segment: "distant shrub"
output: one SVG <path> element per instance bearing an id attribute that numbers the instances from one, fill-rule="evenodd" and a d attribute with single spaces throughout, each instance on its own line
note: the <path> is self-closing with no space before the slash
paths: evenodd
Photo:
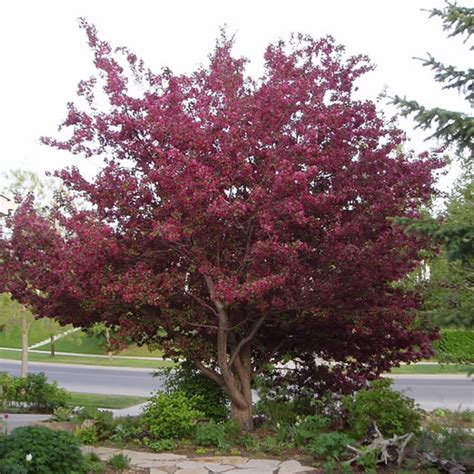
<path id="1" fill-rule="evenodd" d="M 27 472 L 33 474 L 68 474 L 81 471 L 83 462 L 83 457 L 77 440 L 72 434 L 62 431 L 56 431 L 43 427 L 22 427 L 16 429 L 8 436 L 0 438 L 0 466 L 17 466 L 17 470 L 3 471 L 7 473 L 20 473 Z"/>
<path id="2" fill-rule="evenodd" d="M 69 396 L 66 391 L 58 387 L 56 382 L 48 383 L 45 373 L 29 374 L 25 377 L 15 377 L 5 373 L 0 373 L 0 407 L 2 410 L 15 409 L 24 409 L 41 413 L 52 413 L 55 409 L 66 406 Z"/>
<path id="3" fill-rule="evenodd" d="M 441 339 L 434 344 L 434 346 L 436 353 L 440 362 L 463 363 L 474 363 L 474 330 L 453 330 L 445 329 L 441 331 Z"/>

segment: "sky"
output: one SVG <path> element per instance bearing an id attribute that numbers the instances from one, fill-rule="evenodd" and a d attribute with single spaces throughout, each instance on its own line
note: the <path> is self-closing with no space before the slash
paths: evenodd
<path id="1" fill-rule="evenodd" d="M 118 0 L 17 0 L 0 3 L 0 46 L 3 65 L 0 77 L 0 173 L 16 168 L 27 169 L 41 173 L 75 164 L 88 176 L 100 170 L 100 162 L 71 156 L 39 144 L 39 136 L 54 136 L 66 113 L 66 103 L 74 100 L 77 83 L 93 74 L 92 57 L 87 45 L 84 32 L 79 29 L 77 18 L 82 17 L 95 24 L 101 37 L 116 46 L 127 46 L 145 61 L 153 71 L 167 66 L 177 73 L 191 72 L 206 61 L 222 26 L 226 25 L 229 32 L 236 35 L 235 54 L 246 56 L 251 62 L 248 73 L 256 76 L 262 71 L 263 53 L 268 44 L 288 37 L 293 32 L 307 33 L 316 38 L 330 34 L 347 47 L 348 53 L 367 54 L 378 67 L 359 81 L 360 95 L 374 99 L 386 88 L 389 95 L 407 96 L 429 106 L 439 106 L 466 111 L 466 103 L 454 92 L 446 92 L 434 81 L 431 73 L 412 57 L 425 56 L 427 51 L 444 62 L 466 67 L 469 63 L 468 48 L 458 39 L 447 40 L 438 19 L 430 19 L 422 9 L 443 8 L 442 0 L 300 0 L 175 0 L 171 1 L 145 0 L 126 1 Z M 400 120 L 400 125 L 412 140 L 411 145 L 417 152 L 430 147 L 423 140 L 427 135 L 413 131 L 412 121 Z M 453 178 L 452 172 L 440 185 L 446 189 Z M 380 104 L 390 114 L 397 113 L 393 108 Z"/>

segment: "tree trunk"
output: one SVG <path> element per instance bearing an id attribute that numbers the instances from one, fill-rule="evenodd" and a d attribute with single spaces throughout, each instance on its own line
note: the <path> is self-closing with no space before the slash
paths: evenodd
<path id="1" fill-rule="evenodd" d="M 254 427 L 253 422 L 253 414 L 252 403 L 245 408 L 240 408 L 235 404 L 231 401 L 231 419 L 235 421 L 239 426 L 242 431 L 247 432 L 253 431 Z"/>
<path id="2" fill-rule="evenodd" d="M 54 357 L 55 355 L 55 337 L 54 335 L 50 335 L 50 353 L 51 357 Z"/>
<path id="3" fill-rule="evenodd" d="M 23 315 L 22 318 L 21 336 L 22 346 L 21 369 L 21 377 L 26 377 L 28 370 L 28 338 L 29 326 L 26 315 Z"/>

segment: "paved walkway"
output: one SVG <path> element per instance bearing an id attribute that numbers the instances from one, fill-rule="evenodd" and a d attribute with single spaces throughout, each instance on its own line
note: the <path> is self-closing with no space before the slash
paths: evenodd
<path id="1" fill-rule="evenodd" d="M 183 474 L 212 474 L 216 473 L 237 474 L 317 474 L 322 472 L 312 467 L 302 465 L 299 461 L 293 460 L 284 461 L 271 459 L 250 459 L 245 457 L 235 456 L 207 457 L 191 457 L 169 453 L 153 453 L 102 447 L 92 447 L 88 446 L 83 448 L 83 452 L 95 452 L 101 460 L 106 461 L 115 454 L 122 453 L 130 458 L 132 466 L 136 468 L 148 469 L 150 474 L 166 474 L 170 473 Z"/>

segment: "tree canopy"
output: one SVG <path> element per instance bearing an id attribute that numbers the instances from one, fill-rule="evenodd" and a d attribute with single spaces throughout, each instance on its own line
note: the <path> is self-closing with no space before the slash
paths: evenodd
<path id="1" fill-rule="evenodd" d="M 407 234 L 391 218 L 417 216 L 419 206 L 430 199 L 433 181 L 432 172 L 441 165 L 437 156 L 399 152 L 405 135 L 379 113 L 374 103 L 353 98 L 354 82 L 372 67 L 365 56 L 350 56 L 330 37 L 317 40 L 301 35 L 270 45 L 265 52 L 265 73 L 257 80 L 245 76 L 246 59 L 232 57 L 232 41 L 222 35 L 206 66 L 191 74 L 153 73 L 127 48 L 113 49 L 107 42 L 100 40 L 94 27 L 83 21 L 99 76 L 79 83 L 80 102 L 71 104 L 63 128 L 72 132 L 64 139 L 45 138 L 45 143 L 80 155 L 103 157 L 104 169 L 89 181 L 74 167 L 57 172 L 68 191 L 89 204 L 78 209 L 66 198 L 49 218 L 38 214 L 29 198 L 8 221 L 10 235 L 0 240 L 0 286 L 45 315 L 83 326 L 100 321 L 116 326 L 139 343 L 152 342 L 162 345 L 167 356 L 184 356 L 221 387 L 231 400 L 232 415 L 245 430 L 252 427 L 251 381 L 266 363 L 292 359 L 302 380 L 313 387 L 351 390 L 402 361 L 411 361 L 430 354 L 430 342 L 437 334 L 415 319 L 418 297 L 393 285 L 419 264 L 423 241 Z"/>

